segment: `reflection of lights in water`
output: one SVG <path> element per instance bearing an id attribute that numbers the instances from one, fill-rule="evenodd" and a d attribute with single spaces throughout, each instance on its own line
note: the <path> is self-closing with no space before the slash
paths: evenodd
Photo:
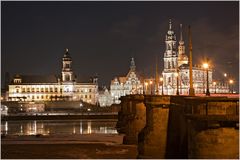
<path id="1" fill-rule="evenodd" d="M 5 132 L 7 135 L 8 131 L 8 121 L 5 121 Z"/>
<path id="2" fill-rule="evenodd" d="M 74 125 L 73 130 L 73 134 L 75 134 L 76 133 L 76 129 Z"/>
<path id="3" fill-rule="evenodd" d="M 88 131 L 88 132 L 86 133 L 91 134 L 91 121 L 89 121 L 88 123 L 87 121 Z"/>
<path id="4" fill-rule="evenodd" d="M 107 133 L 107 127 L 104 127 L 104 133 Z"/>
<path id="5" fill-rule="evenodd" d="M 83 134 L 82 121 L 80 121 L 80 134 Z"/>
<path id="6" fill-rule="evenodd" d="M 23 127 L 21 123 L 20 130 L 21 135 L 23 132 Z"/>
<path id="7" fill-rule="evenodd" d="M 37 126 L 36 121 L 36 120 L 32 122 L 34 123 L 31 122 L 27 124 L 27 134 L 30 135 L 35 135 L 37 132 Z"/>

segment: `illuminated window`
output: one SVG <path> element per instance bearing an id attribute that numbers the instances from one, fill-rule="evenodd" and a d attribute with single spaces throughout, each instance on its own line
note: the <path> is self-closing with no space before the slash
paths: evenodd
<path id="1" fill-rule="evenodd" d="M 41 99 L 44 99 L 44 96 L 42 94 Z"/>
<path id="2" fill-rule="evenodd" d="M 22 92 L 25 92 L 25 88 L 22 88 Z"/>
<path id="3" fill-rule="evenodd" d="M 35 90 L 36 89 L 32 88 L 31 91 L 34 92 Z"/>
<path id="4" fill-rule="evenodd" d="M 37 99 L 39 99 L 39 96 L 37 96 Z"/>
<path id="5" fill-rule="evenodd" d="M 27 88 L 27 92 L 30 92 L 30 88 Z"/>
<path id="6" fill-rule="evenodd" d="M 55 92 L 57 92 L 57 88 L 55 88 Z"/>
<path id="7" fill-rule="evenodd" d="M 34 99 L 35 98 L 33 94 L 32 99 Z"/>
<path id="8" fill-rule="evenodd" d="M 87 98 L 87 95 L 85 95 L 85 98 Z"/>
<path id="9" fill-rule="evenodd" d="M 89 99 L 91 99 L 91 95 L 89 95 Z"/>
<path id="10" fill-rule="evenodd" d="M 45 88 L 45 92 L 48 92 L 48 88 Z"/>
<path id="11" fill-rule="evenodd" d="M 43 89 L 44 88 L 41 88 L 41 92 L 44 92 Z"/>
<path id="12" fill-rule="evenodd" d="M 89 92 L 91 92 L 91 89 L 89 89 Z"/>
<path id="13" fill-rule="evenodd" d="M 36 88 L 36 92 L 39 92 L 39 88 Z"/>
<path id="14" fill-rule="evenodd" d="M 53 88 L 50 88 L 50 92 L 53 92 Z"/>
<path id="15" fill-rule="evenodd" d="M 19 93 L 19 89 L 16 89 L 16 93 Z"/>

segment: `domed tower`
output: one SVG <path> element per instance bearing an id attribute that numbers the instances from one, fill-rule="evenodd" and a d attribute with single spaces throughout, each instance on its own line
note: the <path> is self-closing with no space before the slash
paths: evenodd
<path id="1" fill-rule="evenodd" d="M 164 94 L 173 94 L 177 93 L 175 91 L 177 81 L 176 72 L 177 74 L 178 62 L 177 52 L 176 41 L 176 36 L 173 30 L 172 29 L 172 23 L 170 18 L 169 23 L 169 27 L 168 31 L 166 35 L 165 43 L 166 45 L 166 49 L 164 55 L 164 65 L 163 76 Z"/>
<path id="2" fill-rule="evenodd" d="M 62 82 L 69 82 L 73 81 L 73 77 L 72 66 L 72 59 L 69 53 L 67 47 L 64 55 L 62 59 L 63 66 L 62 67 Z"/>
<path id="3" fill-rule="evenodd" d="M 185 53 L 185 47 L 183 39 L 182 30 L 182 24 L 180 24 L 180 37 L 178 49 L 178 67 L 182 65 L 183 64 L 188 64 L 188 58 L 186 54 Z"/>

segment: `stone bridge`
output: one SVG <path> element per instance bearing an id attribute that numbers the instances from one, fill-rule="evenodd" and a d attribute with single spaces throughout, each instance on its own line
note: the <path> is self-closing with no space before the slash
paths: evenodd
<path id="1" fill-rule="evenodd" d="M 149 95 L 128 95 L 121 98 L 121 110 L 119 111 L 117 127 L 119 133 L 125 133 L 123 144 L 134 144 L 138 146 L 138 158 L 158 159 L 159 158 L 222 158 L 239 158 L 239 98 L 219 97 L 200 97 L 196 96 L 192 97 L 186 96 L 171 96 Z"/>

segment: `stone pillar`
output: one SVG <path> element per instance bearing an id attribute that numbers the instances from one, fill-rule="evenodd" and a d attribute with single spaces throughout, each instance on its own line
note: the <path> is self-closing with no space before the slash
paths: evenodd
<path id="1" fill-rule="evenodd" d="M 126 95 L 128 96 L 123 96 L 120 98 L 121 102 L 121 108 L 119 112 L 118 113 L 118 121 L 116 125 L 116 126 L 118 133 L 125 133 L 126 131 L 126 124 L 128 120 L 128 115 L 131 109 L 131 106 L 130 95 Z"/>
<path id="2" fill-rule="evenodd" d="M 138 144 L 138 136 L 139 132 L 143 129 L 146 123 L 146 108 L 144 104 L 144 96 L 142 95 L 131 95 L 130 101 L 132 109 L 127 119 L 129 120 L 126 123 L 126 130 L 125 135 L 123 141 L 124 144 Z"/>
<path id="3" fill-rule="evenodd" d="M 145 96 L 146 116 L 146 125 L 143 130 L 139 133 L 138 147 L 139 155 L 138 153 L 138 158 L 161 159 L 165 158 L 166 150 L 167 139 L 168 121 L 169 110 L 168 106 L 170 105 L 170 96 L 160 96 L 154 95 L 156 96 Z"/>

